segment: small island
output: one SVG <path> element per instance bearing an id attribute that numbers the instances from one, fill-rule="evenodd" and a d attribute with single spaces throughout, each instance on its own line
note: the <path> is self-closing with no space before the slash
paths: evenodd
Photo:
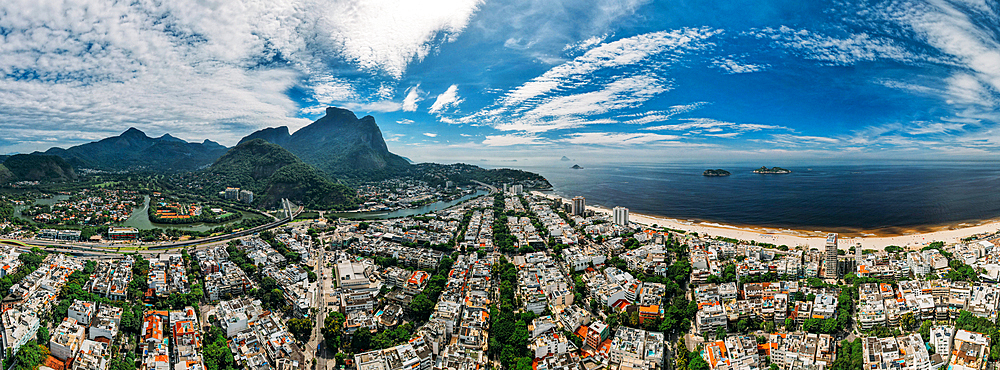
<path id="1" fill-rule="evenodd" d="M 730 176 L 731 174 L 730 172 L 722 169 L 708 169 L 703 172 L 703 176 L 716 177 L 726 176 Z"/>
<path id="2" fill-rule="evenodd" d="M 564 161 L 570 161 L 571 159 L 565 156 L 561 156 L 563 157 L 559 160 Z"/>
<path id="3" fill-rule="evenodd" d="M 571 169 L 575 169 L 580 170 L 578 169 L 583 169 L 583 167 L 577 164 L 576 164 L 572 166 Z"/>
<path id="4" fill-rule="evenodd" d="M 765 166 L 762 167 L 753 171 L 754 173 L 761 174 L 788 174 L 792 172 L 790 170 L 778 167 L 774 167 L 769 169 Z"/>

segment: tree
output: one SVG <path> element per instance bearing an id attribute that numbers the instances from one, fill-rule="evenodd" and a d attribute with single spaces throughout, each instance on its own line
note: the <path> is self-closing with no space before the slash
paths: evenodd
<path id="1" fill-rule="evenodd" d="M 373 347 L 371 346 L 372 337 L 370 331 L 366 328 L 360 328 L 352 335 L 351 348 L 356 352 L 363 352 L 368 350 Z"/>
<path id="2" fill-rule="evenodd" d="M 40 343 L 49 343 L 50 338 L 50 334 L 46 326 L 40 326 L 36 334 L 37 341 Z"/>
<path id="3" fill-rule="evenodd" d="M 702 358 L 700 354 L 694 354 L 690 360 L 688 364 L 688 370 L 710 370 L 709 366 L 706 361 Z"/>
<path id="4" fill-rule="evenodd" d="M 790 318 L 786 318 L 784 327 L 786 331 L 791 332 L 795 330 L 795 322 L 794 320 Z"/>
<path id="5" fill-rule="evenodd" d="M 427 320 L 434 308 L 434 303 L 425 294 L 421 293 L 413 298 L 410 303 L 409 306 L 411 313 L 420 320 L 423 321 Z"/>
<path id="6" fill-rule="evenodd" d="M 311 335 L 313 324 L 313 322 L 309 319 L 292 318 L 288 322 L 289 331 L 296 337 L 296 339 L 302 342 L 307 342 Z"/>

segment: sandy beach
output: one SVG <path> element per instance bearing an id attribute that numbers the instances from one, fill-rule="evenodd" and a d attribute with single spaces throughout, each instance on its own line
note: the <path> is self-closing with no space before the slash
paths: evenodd
<path id="1" fill-rule="evenodd" d="M 629 221 L 645 225 L 695 232 L 701 235 L 718 236 L 743 240 L 750 240 L 778 245 L 786 245 L 790 247 L 801 246 L 813 248 L 824 248 L 828 231 L 816 230 L 810 231 L 749 226 L 736 226 L 707 222 L 680 220 L 665 217 L 639 214 L 629 212 Z M 880 250 L 892 245 L 913 249 L 918 249 L 936 241 L 951 243 L 959 242 L 964 238 L 974 235 L 992 233 L 1000 231 L 1000 221 L 992 220 L 975 225 L 963 224 L 930 228 L 926 231 L 898 230 L 899 235 L 880 235 L 860 232 L 840 235 L 839 248 L 844 249 L 859 244 L 865 249 Z M 587 209 L 610 215 L 612 210 L 604 207 L 587 205 Z M 562 199 L 565 203 L 571 200 L 550 193 L 534 192 L 532 193 L 553 199 Z"/>

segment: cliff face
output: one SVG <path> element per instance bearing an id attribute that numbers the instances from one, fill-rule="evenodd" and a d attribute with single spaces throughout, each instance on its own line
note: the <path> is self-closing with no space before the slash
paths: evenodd
<path id="1" fill-rule="evenodd" d="M 404 158 L 389 152 L 380 130 L 373 117 L 367 116 L 359 119 L 352 111 L 332 107 L 327 109 L 325 116 L 290 135 L 287 127 L 269 128 L 258 131 L 242 139 L 247 140 L 258 138 L 281 146 L 287 149 L 305 162 L 335 177 L 352 177 L 363 176 L 370 173 L 405 171 L 410 165 Z"/>

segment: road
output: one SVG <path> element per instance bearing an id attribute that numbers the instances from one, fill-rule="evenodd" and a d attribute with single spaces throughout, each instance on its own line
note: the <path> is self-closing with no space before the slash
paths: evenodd
<path id="1" fill-rule="evenodd" d="M 254 234 L 280 226 L 292 221 L 297 216 L 305 210 L 300 205 L 290 217 L 242 231 L 200 239 L 156 245 L 145 250 L 129 250 L 123 251 L 150 255 L 154 255 L 189 246 L 194 246 L 193 250 L 205 249 L 217 245 L 226 243 L 230 240 Z M 19 250 L 27 251 L 34 247 L 38 247 L 50 252 L 55 252 L 90 258 L 122 258 L 121 246 L 80 243 L 76 244 L 63 242 L 36 240 L 20 240 L 29 247 L 16 246 Z"/>
<path id="2" fill-rule="evenodd" d="M 327 312 L 326 296 L 325 291 L 331 274 L 326 268 L 326 248 L 320 244 L 315 259 L 314 272 L 318 273 L 317 288 L 313 298 L 315 313 L 314 317 L 315 323 L 310 340 L 306 345 L 306 350 L 307 358 L 311 357 L 316 359 L 317 362 L 316 369 L 327 370 L 328 362 L 330 356 L 325 347 L 325 343 L 321 343 L 323 340 L 322 330 L 324 325 Z M 335 361 L 331 364 L 336 365 Z"/>

